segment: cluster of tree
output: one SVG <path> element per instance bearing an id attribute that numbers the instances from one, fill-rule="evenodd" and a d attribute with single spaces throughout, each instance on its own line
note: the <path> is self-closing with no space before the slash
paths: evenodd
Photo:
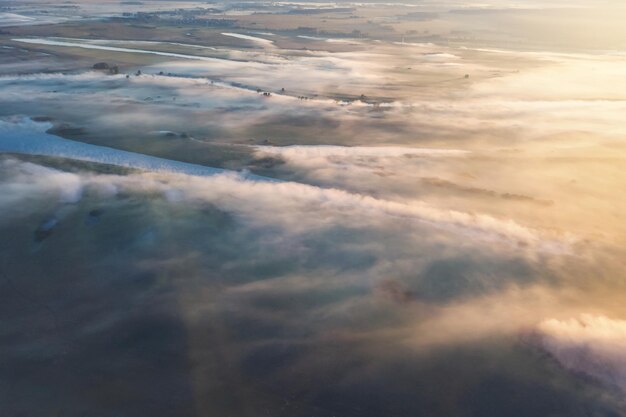
<path id="1" fill-rule="evenodd" d="M 119 72 L 119 66 L 115 65 L 110 66 L 108 63 L 104 62 L 100 62 L 93 65 L 93 69 L 100 70 L 108 71 L 111 74 L 118 74 Z"/>

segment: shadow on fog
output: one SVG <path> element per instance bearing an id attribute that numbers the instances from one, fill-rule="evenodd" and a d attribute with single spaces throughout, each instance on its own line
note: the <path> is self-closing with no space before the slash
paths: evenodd
<path id="1" fill-rule="evenodd" d="M 175 204 L 148 190 L 142 192 L 123 190 L 107 198 L 87 189 L 81 200 L 73 204 L 55 203 L 45 191 L 30 197 L 16 221 L 0 223 L 0 233 L 13 239 L 0 241 L 2 275 L 0 309 L 2 320 L 0 374 L 10 377 L 0 384 L 0 397 L 9 415 L 40 415 L 54 410 L 62 415 L 131 416 L 148 413 L 155 416 L 344 416 L 417 415 L 502 416 L 586 415 L 590 409 L 605 416 L 620 415 L 598 401 L 592 388 L 581 386 L 537 352 L 501 338 L 431 350 L 409 350 L 386 332 L 399 329 L 410 316 L 403 303 L 387 303 L 363 277 L 375 273 L 380 247 L 368 245 L 379 240 L 400 259 L 412 252 L 399 250 L 409 242 L 393 231 L 367 226 L 352 229 L 332 225 L 301 237 L 273 227 L 251 225 L 203 201 Z M 425 287 L 435 305 L 451 297 L 464 296 L 467 288 L 444 294 Z M 34 232 L 53 215 L 59 220 L 48 236 L 39 240 Z M 424 275 L 446 278 L 451 272 L 434 262 Z M 524 266 L 514 265 L 510 269 L 525 274 Z M 531 403 L 517 392 L 534 397 Z M 508 264 L 496 263 L 498 269 L 509 268 Z M 457 268 L 467 270 L 462 261 Z M 485 291 L 478 285 L 473 291 Z"/>

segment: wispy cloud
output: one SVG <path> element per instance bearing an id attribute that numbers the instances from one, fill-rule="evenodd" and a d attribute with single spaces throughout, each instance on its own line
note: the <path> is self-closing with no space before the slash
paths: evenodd
<path id="1" fill-rule="evenodd" d="M 452 210 L 441 210 L 420 201 L 409 201 L 405 202 L 386 200 L 333 188 L 324 188 L 293 182 L 275 182 L 260 178 L 247 179 L 231 175 L 216 175 L 227 171 L 77 142 L 57 137 L 43 132 L 50 125 L 19 120 L 12 122 L 2 122 L 0 128 L 4 131 L 0 143 L 0 151 L 63 157 L 153 171 L 161 171 L 213 177 L 206 178 L 192 177 L 187 178 L 171 177 L 169 186 L 164 186 L 162 182 L 148 177 L 143 179 L 146 184 L 161 189 L 176 188 L 190 198 L 203 198 L 213 201 L 218 201 L 228 209 L 255 218 L 270 222 L 284 222 L 295 228 L 306 223 L 301 216 L 313 207 L 321 207 L 330 217 L 333 213 L 352 218 L 394 218 L 429 224 L 461 232 L 477 238 L 504 239 L 514 244 L 519 242 L 536 246 L 545 250 L 562 250 L 561 244 L 551 239 L 544 240 L 540 233 L 509 220 L 501 220 L 488 215 L 468 213 Z M 135 184 L 142 181 L 143 177 L 130 175 L 128 180 L 123 177 L 111 177 L 113 183 L 121 182 Z M 400 150 L 401 155 L 408 150 Z M 397 149 L 388 152 L 398 153 Z M 270 215 L 279 212 L 283 215 Z"/>
<path id="2" fill-rule="evenodd" d="M 550 319 L 542 321 L 537 328 L 540 338 L 541 346 L 548 352 L 564 367 L 569 370 L 592 378 L 602 383 L 619 389 L 626 393 L 626 321 L 607 317 L 584 314 L 577 318 L 566 320 Z"/>

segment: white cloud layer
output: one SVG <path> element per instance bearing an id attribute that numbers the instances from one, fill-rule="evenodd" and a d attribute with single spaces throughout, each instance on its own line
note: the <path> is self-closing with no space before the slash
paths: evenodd
<path id="1" fill-rule="evenodd" d="M 491 240 L 504 240 L 515 244 L 522 243 L 546 250 L 564 250 L 563 244 L 551 239 L 544 239 L 538 232 L 510 220 L 497 218 L 483 214 L 440 209 L 417 200 L 401 201 L 386 200 L 333 188 L 324 188 L 293 182 L 274 182 L 262 177 L 250 176 L 246 179 L 224 170 L 191 164 L 67 140 L 44 132 L 50 124 L 20 120 L 0 122 L 0 151 L 37 155 L 62 157 L 144 170 L 190 174 L 191 176 L 178 176 L 159 178 L 137 175 L 126 177 L 102 177 L 97 183 L 141 184 L 140 188 L 150 187 L 164 192 L 173 188 L 192 199 L 199 198 L 217 202 L 225 208 L 263 221 L 287 224 L 296 228 L 306 222 L 303 215 L 312 209 L 328 211 L 327 215 L 338 213 L 357 219 L 373 221 L 392 218 L 399 218 L 409 222 L 417 222 L 463 233 L 476 238 Z"/>
<path id="2" fill-rule="evenodd" d="M 553 355 L 563 367 L 577 373 L 585 375 L 606 384 L 626 391 L 626 321 L 586 314 L 574 319 L 564 320 L 551 319 L 541 322 L 538 327 L 543 348 Z"/>
<path id="3" fill-rule="evenodd" d="M 328 146 L 324 145 L 316 146 L 295 145 L 293 146 L 278 147 L 268 146 L 256 146 L 255 149 L 263 154 L 276 155 L 282 156 L 286 159 L 300 162 L 319 157 L 325 158 L 336 157 L 391 157 L 414 156 L 460 156 L 469 153 L 463 150 L 451 149 L 417 148 L 394 146 L 386 146 L 372 147 L 356 146 L 352 147 L 344 146 Z"/>

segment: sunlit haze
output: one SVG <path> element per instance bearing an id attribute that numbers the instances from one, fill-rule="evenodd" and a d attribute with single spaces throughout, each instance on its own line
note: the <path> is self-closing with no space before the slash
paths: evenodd
<path id="1" fill-rule="evenodd" d="M 626 3 L 615 0 L 373 1 L 341 2 L 48 1 L 0 0 L 0 416 L 135 417 L 626 417 Z"/>

